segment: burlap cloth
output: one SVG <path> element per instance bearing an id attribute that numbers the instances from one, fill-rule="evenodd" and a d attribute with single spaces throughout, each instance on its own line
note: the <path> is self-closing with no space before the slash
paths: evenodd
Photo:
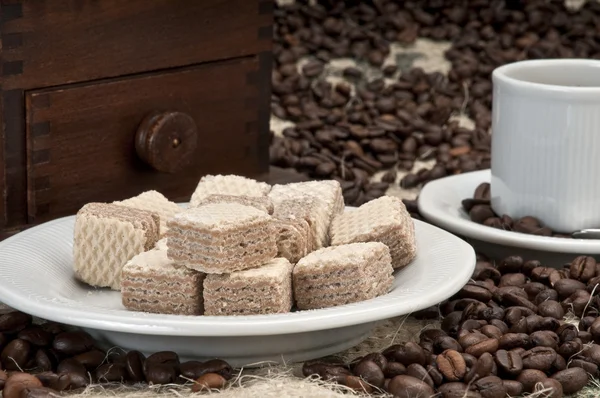
<path id="1" fill-rule="evenodd" d="M 301 378 L 300 364 L 289 364 L 278 366 L 269 366 L 259 369 L 242 370 L 239 374 L 224 390 L 217 392 L 192 394 L 189 385 L 183 386 L 179 385 L 156 387 L 143 385 L 133 386 L 110 385 L 98 386 L 91 386 L 82 393 L 69 395 L 75 397 L 182 397 L 204 395 L 217 395 L 221 398 L 298 398 L 302 397 L 335 398 L 361 395 L 344 387 L 312 379 Z M 420 330 L 440 325 L 429 321 L 419 321 L 408 315 L 381 322 L 370 338 L 349 350 L 338 355 L 349 359 L 382 349 L 392 344 L 408 341 L 417 341 Z M 393 45 L 385 64 L 398 64 L 400 71 L 419 66 L 428 72 L 438 71 L 446 74 L 450 66 L 443 55 L 449 44 L 420 39 L 414 45 L 408 46 Z M 336 60 L 328 65 L 324 73 L 327 79 L 334 82 L 340 79 L 342 68 L 352 65 L 359 67 L 369 77 L 380 77 L 381 73 L 363 64 L 358 64 L 352 59 Z M 404 190 L 399 188 L 399 184 L 393 184 L 386 194 L 414 200 L 418 193 L 419 189 Z M 579 393 L 578 397 L 600 397 L 600 384 L 594 383 Z M 271 128 L 276 134 L 281 134 L 282 129 L 294 124 L 272 117 Z M 471 127 L 473 122 L 463 115 L 453 115 L 464 127 Z M 415 162 L 414 171 L 432 166 L 431 162 Z M 398 169 L 397 182 L 407 173 Z M 378 180 L 384 172 L 374 175 L 374 180 Z M 542 392 L 534 395 L 541 398 L 547 395 Z M 580 4 L 580 0 L 573 1 Z"/>

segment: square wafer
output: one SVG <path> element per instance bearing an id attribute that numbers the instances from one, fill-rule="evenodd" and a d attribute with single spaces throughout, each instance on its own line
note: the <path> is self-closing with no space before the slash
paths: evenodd
<path id="1" fill-rule="evenodd" d="M 273 214 L 274 224 L 277 231 L 277 237 L 278 257 L 282 257 L 287 258 L 290 262 L 295 263 L 301 258 L 314 250 L 315 242 L 312 225 L 312 219 L 310 210 L 311 206 L 305 201 L 284 200 L 279 203 Z"/>
<path id="2" fill-rule="evenodd" d="M 348 209 L 342 214 L 335 217 L 330 227 L 331 245 L 339 245 L 357 242 L 366 242 L 375 241 L 384 243 L 389 247 L 394 269 L 400 269 L 406 266 L 415 258 L 417 251 L 413 221 L 401 199 L 389 196 L 384 196 L 368 202 L 356 209 Z"/>
<path id="3" fill-rule="evenodd" d="M 165 196 L 158 192 L 153 190 L 150 190 L 142 193 L 134 197 L 120 201 L 113 202 L 113 204 L 150 211 L 157 213 L 160 218 L 161 235 L 165 234 L 167 230 L 167 221 L 176 214 L 182 211 L 182 208 L 175 203 L 168 200 Z"/>
<path id="4" fill-rule="evenodd" d="M 269 195 L 273 202 L 276 209 L 282 202 L 291 200 L 299 202 L 303 206 L 307 207 L 309 211 L 314 239 L 314 247 L 319 248 L 329 246 L 329 236 L 328 234 L 329 226 L 334 216 L 342 212 L 344 208 L 344 203 L 340 183 L 334 180 L 327 180 L 325 181 L 315 181 L 295 183 L 283 185 L 274 185 Z"/>
<path id="5" fill-rule="evenodd" d="M 73 255 L 74 259 L 74 272 L 78 279 L 92 286 L 103 287 L 109 287 L 115 290 L 120 290 L 121 274 L 122 267 L 137 254 L 152 249 L 159 237 L 159 217 L 156 213 L 112 204 L 100 203 L 89 203 L 81 208 L 77 214 L 74 229 Z"/>
<path id="6" fill-rule="evenodd" d="M 204 293 L 205 315 L 247 315 L 285 313 L 290 311 L 292 307 L 292 281 L 291 276 L 293 267 L 286 258 L 274 258 L 262 266 L 247 270 L 222 275 L 212 274 L 207 276 L 204 282 Z"/>
<path id="7" fill-rule="evenodd" d="M 203 298 L 202 291 L 205 274 L 187 268 L 169 259 L 167 253 L 166 239 L 161 239 L 153 250 L 138 254 L 126 263 L 122 270 L 121 283 L 122 303 L 127 309 L 152 313 L 184 315 L 201 315 L 203 311 Z"/>
<path id="8" fill-rule="evenodd" d="M 178 214 L 168 222 L 168 257 L 193 269 L 207 273 L 227 273 L 257 267 L 275 257 L 277 253 L 276 239 L 271 216 L 265 212 L 249 206 L 245 206 L 237 203 L 215 203 L 192 208 Z"/>
<path id="9" fill-rule="evenodd" d="M 241 196 L 217 194 L 213 194 L 196 201 L 196 207 L 198 207 L 206 204 L 219 203 L 236 203 L 257 208 L 258 209 L 266 212 L 269 214 L 273 214 L 274 208 L 272 201 L 268 196 Z"/>
<path id="10" fill-rule="evenodd" d="M 296 304 L 299 309 L 317 309 L 357 302 L 373 298 L 388 293 L 393 283 L 393 269 L 391 263 L 391 257 L 387 246 L 379 242 L 369 242 L 367 243 L 356 243 L 319 249 L 302 258 L 295 266 L 293 272 L 293 287 Z"/>
<path id="11" fill-rule="evenodd" d="M 267 195 L 272 187 L 269 184 L 244 177 L 235 175 L 208 175 L 201 178 L 190 200 L 190 207 L 195 207 L 199 206 L 200 201 L 206 197 L 212 195 L 222 195 L 243 196 L 258 197 Z"/>

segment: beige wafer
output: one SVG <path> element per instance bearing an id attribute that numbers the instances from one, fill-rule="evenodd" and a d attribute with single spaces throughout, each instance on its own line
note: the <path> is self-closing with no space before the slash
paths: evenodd
<path id="1" fill-rule="evenodd" d="M 161 239 L 153 250 L 138 254 L 128 261 L 122 269 L 121 285 L 122 301 L 123 305 L 130 310 L 154 313 L 186 315 L 201 315 L 203 311 L 203 301 L 202 290 L 205 274 L 189 269 L 170 260 L 167 255 L 166 239 Z"/>
<path id="2" fill-rule="evenodd" d="M 168 222 L 168 257 L 192 269 L 207 273 L 227 273 L 256 267 L 275 257 L 277 253 L 276 239 L 272 219 L 266 212 L 236 203 L 216 203 L 204 205 L 196 208 L 191 208 L 177 215 Z"/>
<path id="3" fill-rule="evenodd" d="M 121 274 L 122 267 L 137 254 L 152 249 L 159 237 L 159 217 L 156 213 L 112 204 L 98 203 L 90 203 L 82 207 L 77 214 L 74 229 L 73 255 L 74 261 L 74 271 L 77 278 L 90 285 L 100 287 L 109 287 L 115 290 L 120 290 Z"/>
<path id="4" fill-rule="evenodd" d="M 381 242 L 369 242 L 367 243 L 356 243 L 319 249 L 303 258 L 295 265 L 293 272 L 293 287 L 296 304 L 299 309 L 315 309 L 336 306 L 370 299 L 387 293 L 393 284 L 393 270 L 388 247 Z"/>
<path id="5" fill-rule="evenodd" d="M 291 276 L 293 267 L 286 258 L 276 258 L 257 268 L 220 275 L 214 274 L 208 275 L 204 281 L 204 293 L 205 315 L 248 315 L 281 313 L 290 312 L 292 305 L 292 281 Z"/>
<path id="6" fill-rule="evenodd" d="M 296 201 L 307 209 L 314 238 L 313 244 L 315 248 L 325 247 L 329 245 L 329 240 L 328 231 L 332 218 L 343 211 L 344 205 L 341 187 L 338 181 L 332 180 L 315 181 L 295 183 L 283 185 L 274 185 L 269 195 L 273 202 L 276 210 L 282 202 Z"/>
<path id="7" fill-rule="evenodd" d="M 358 242 L 378 241 L 384 243 L 389 247 L 393 265 L 395 269 L 403 268 L 411 262 L 416 255 L 417 251 L 413 221 L 401 199 L 389 196 L 384 196 L 366 203 L 356 209 L 348 209 L 342 214 L 334 218 L 330 228 L 331 244 L 336 245 Z"/>
<path id="8" fill-rule="evenodd" d="M 121 201 L 112 202 L 113 204 L 145 210 L 154 212 L 158 214 L 160 218 L 161 235 L 165 234 L 167 230 L 167 221 L 176 214 L 182 211 L 182 208 L 175 203 L 170 201 L 163 195 L 157 191 L 151 190 L 142 193 L 134 197 Z"/>
<path id="9" fill-rule="evenodd" d="M 268 196 L 241 196 L 217 194 L 213 194 L 196 201 L 196 207 L 207 204 L 220 203 L 236 203 L 257 208 L 258 209 L 273 215 L 274 207 L 272 202 Z"/>
<path id="10" fill-rule="evenodd" d="M 208 175 L 201 178 L 190 200 L 190 207 L 197 207 L 204 198 L 211 195 L 222 195 L 243 196 L 258 197 L 267 195 L 272 187 L 269 184 L 244 177 L 235 175 Z"/>

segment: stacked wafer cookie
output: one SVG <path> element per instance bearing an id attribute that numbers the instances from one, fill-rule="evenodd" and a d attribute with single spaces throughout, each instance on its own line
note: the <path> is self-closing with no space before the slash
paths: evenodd
<path id="1" fill-rule="evenodd" d="M 109 204 L 95 203 L 84 206 L 77 215 L 74 244 L 74 269 L 79 279 L 93 286 L 121 289 L 123 305 L 130 310 L 181 315 L 247 315 L 289 312 L 294 306 L 299 310 L 325 308 L 369 299 L 388 293 L 393 281 L 393 268 L 402 268 L 412 261 L 416 253 L 414 226 L 402 202 L 393 198 L 381 198 L 368 203 L 357 209 L 345 210 L 340 184 L 336 181 L 318 181 L 273 186 L 240 176 L 218 175 L 203 177 L 193 193 L 189 208 L 183 209 L 155 191 L 144 192 L 136 197 Z"/>

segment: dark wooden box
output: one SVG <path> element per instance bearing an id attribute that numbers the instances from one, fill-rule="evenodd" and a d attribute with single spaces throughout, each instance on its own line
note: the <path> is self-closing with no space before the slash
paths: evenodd
<path id="1" fill-rule="evenodd" d="M 235 173 L 255 178 L 268 172 L 269 110 L 273 0 L 0 0 L 0 189 L 3 195 L 0 201 L 0 229 L 4 237 L 29 225 L 74 213 L 86 202 L 117 200 L 154 188 L 175 201 L 187 201 L 200 176 L 211 173 Z"/>

